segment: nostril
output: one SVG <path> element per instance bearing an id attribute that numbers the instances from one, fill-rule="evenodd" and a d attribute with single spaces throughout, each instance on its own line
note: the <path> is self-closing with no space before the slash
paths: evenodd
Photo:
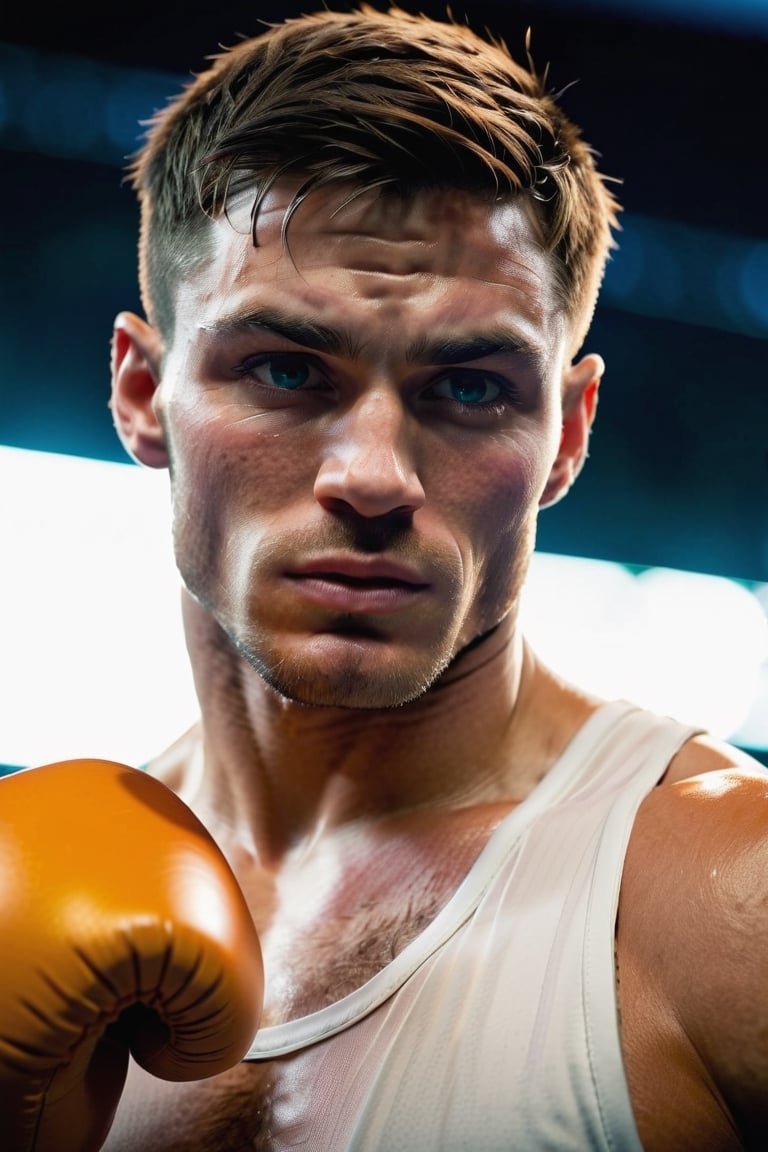
<path id="1" fill-rule="evenodd" d="M 340 512 L 346 505 L 365 518 L 396 514 L 404 515 L 412 513 L 424 503 L 424 492 L 418 476 L 412 471 L 406 472 L 392 453 L 385 461 L 380 454 L 376 459 L 361 460 L 357 455 L 346 460 L 338 456 L 324 463 L 317 476 L 314 490 L 316 500 L 328 509 Z"/>
<path id="2" fill-rule="evenodd" d="M 326 511 L 336 519 L 344 533 L 344 540 L 352 548 L 363 553 L 377 553 L 389 547 L 400 538 L 405 537 L 413 527 L 413 510 L 400 508 L 374 515 L 364 515 L 343 501 L 336 501 L 325 505 Z"/>
<path id="3" fill-rule="evenodd" d="M 318 502 L 331 514 L 353 520 L 358 520 L 362 523 L 379 520 L 386 520 L 405 524 L 410 522 L 416 509 L 412 506 L 404 504 L 393 507 L 366 509 L 359 501 L 355 503 L 338 497 L 327 499 L 320 498 Z"/>

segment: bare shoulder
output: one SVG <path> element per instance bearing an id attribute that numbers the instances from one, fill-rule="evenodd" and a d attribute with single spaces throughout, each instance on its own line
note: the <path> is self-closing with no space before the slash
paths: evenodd
<path id="1" fill-rule="evenodd" d="M 751 756 L 732 745 L 708 735 L 699 735 L 687 741 L 674 758 L 664 778 L 665 785 L 714 771 L 738 771 L 746 777 L 768 778 L 768 770 Z"/>
<path id="2" fill-rule="evenodd" d="M 690 741 L 676 757 L 663 781 L 644 799 L 636 819 L 625 866 L 624 893 L 634 890 L 640 907 L 657 917 L 684 925 L 691 943 L 699 939 L 699 929 L 711 940 L 711 933 L 720 926 L 726 931 L 721 950 L 737 946 L 744 931 L 763 931 L 768 943 L 768 771 L 752 758 L 707 737 Z M 647 893 L 644 902 L 634 886 L 638 884 Z"/>
<path id="3" fill-rule="evenodd" d="M 733 875 L 737 867 L 744 866 L 768 851 L 768 770 L 753 758 L 733 746 L 708 736 L 698 736 L 686 742 L 671 763 L 662 781 L 643 801 L 635 826 L 638 851 L 652 844 L 661 850 L 659 860 L 662 866 L 673 861 L 683 869 L 683 875 L 698 875 L 697 868 L 707 864 L 711 880 L 726 870 Z"/>
<path id="4" fill-rule="evenodd" d="M 636 818 L 625 867 L 624 892 L 634 892 L 639 906 L 655 916 L 684 925 L 692 943 L 720 926 L 726 930 L 722 950 L 737 945 L 751 915 L 757 920 L 748 931 L 762 929 L 768 941 L 768 771 L 754 759 L 728 745 L 706 736 L 690 740 L 675 758 L 662 782 L 644 800 Z M 642 901 L 637 885 L 647 894 Z"/>
<path id="5" fill-rule="evenodd" d="M 661 784 L 644 801 L 637 816 L 626 859 L 620 899 L 618 944 L 620 967 L 626 967 L 628 986 L 644 999 L 644 1017 L 652 1021 L 661 1048 L 674 1037 L 677 1067 L 687 1067 L 686 1078 L 704 1085 L 708 1096 L 718 1099 L 747 1146 L 768 1133 L 768 997 L 764 994 L 768 972 L 768 772 L 757 761 L 711 738 L 695 738 L 681 750 Z M 635 1018 L 632 1004 L 626 1004 L 628 1015 Z"/>

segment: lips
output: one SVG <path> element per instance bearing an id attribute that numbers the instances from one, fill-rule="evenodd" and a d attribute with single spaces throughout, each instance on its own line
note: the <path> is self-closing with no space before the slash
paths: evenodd
<path id="1" fill-rule="evenodd" d="M 431 586 L 429 582 L 422 579 L 421 574 L 407 566 L 380 558 L 324 557 L 303 564 L 286 574 L 306 598 L 319 605 L 337 611 L 379 613 L 397 611 L 410 604 Z"/>
<path id="2" fill-rule="evenodd" d="M 325 577 L 344 581 L 362 583 L 394 583 L 424 588 L 428 582 L 423 580 L 418 572 L 402 564 L 380 558 L 326 557 L 304 563 L 290 574 L 299 578 L 306 577 Z"/>

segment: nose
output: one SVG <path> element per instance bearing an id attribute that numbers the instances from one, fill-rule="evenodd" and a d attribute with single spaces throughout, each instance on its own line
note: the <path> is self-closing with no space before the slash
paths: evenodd
<path id="1" fill-rule="evenodd" d="M 424 504 L 425 493 L 415 466 L 408 426 L 410 418 L 399 397 L 382 389 L 358 398 L 336 423 L 315 481 L 315 497 L 322 506 L 334 512 L 346 506 L 365 518 L 381 516 L 394 512 L 413 513 Z"/>

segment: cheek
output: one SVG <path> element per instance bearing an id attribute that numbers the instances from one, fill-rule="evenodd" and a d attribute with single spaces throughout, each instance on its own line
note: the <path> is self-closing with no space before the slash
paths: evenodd
<path id="1" fill-rule="evenodd" d="M 496 452 L 486 455 L 481 466 L 476 460 L 472 468 L 472 483 L 458 484 L 456 508 L 464 523 L 467 570 L 473 572 L 478 608 L 481 613 L 493 617 L 503 614 L 519 593 L 535 542 L 539 498 L 549 472 L 549 456 L 542 451 L 540 436 L 531 445 L 523 445 L 518 438 L 513 447 L 503 443 Z"/>
<path id="2" fill-rule="evenodd" d="M 307 493 L 312 494 L 314 450 L 304 435 L 300 447 L 290 435 L 281 434 L 237 410 L 212 412 L 212 405 L 173 400 L 167 407 L 166 424 L 169 444 L 173 515 L 173 534 L 177 565 L 190 591 L 204 598 L 206 588 L 227 588 L 244 563 L 247 570 L 253 552 L 268 544 L 288 508 L 307 505 Z"/>
<path id="3" fill-rule="evenodd" d="M 168 438 L 173 521 L 173 537 L 177 566 L 190 589 L 196 592 L 205 577 L 220 568 L 222 559 L 231 545 L 239 491 L 244 465 L 244 453 L 227 445 L 218 434 L 215 421 L 207 420 L 191 406 L 174 404 L 169 407 L 166 424 L 170 431 Z"/>
<path id="4" fill-rule="evenodd" d="M 173 526 L 173 540 L 177 566 L 190 591 L 198 592 L 207 576 L 220 568 L 221 562 L 232 536 L 227 510 L 231 508 L 235 469 L 231 461 L 217 457 L 215 469 L 208 453 L 186 453 L 182 456 L 178 452 L 171 455 L 171 475 Z"/>
<path id="5" fill-rule="evenodd" d="M 176 501 L 192 511 L 204 522 L 214 514 L 235 523 L 238 516 L 278 507 L 285 502 L 286 496 L 299 481 L 299 473 L 305 480 L 309 453 L 293 446 L 285 436 L 275 432 L 267 423 L 233 405 L 223 412 L 214 403 L 194 405 L 176 401 L 168 406 L 166 423 L 173 433 L 169 436 L 171 477 L 174 485 Z"/>
<path id="6" fill-rule="evenodd" d="M 541 436 L 523 436 L 519 434 L 512 438 L 500 438 L 491 449 L 481 454 L 465 456 L 454 470 L 453 489 L 457 512 L 464 517 L 470 534 L 488 536 L 493 544 L 503 546 L 506 538 L 514 539 L 520 527 L 534 514 L 551 465 L 549 454 L 542 450 Z"/>

